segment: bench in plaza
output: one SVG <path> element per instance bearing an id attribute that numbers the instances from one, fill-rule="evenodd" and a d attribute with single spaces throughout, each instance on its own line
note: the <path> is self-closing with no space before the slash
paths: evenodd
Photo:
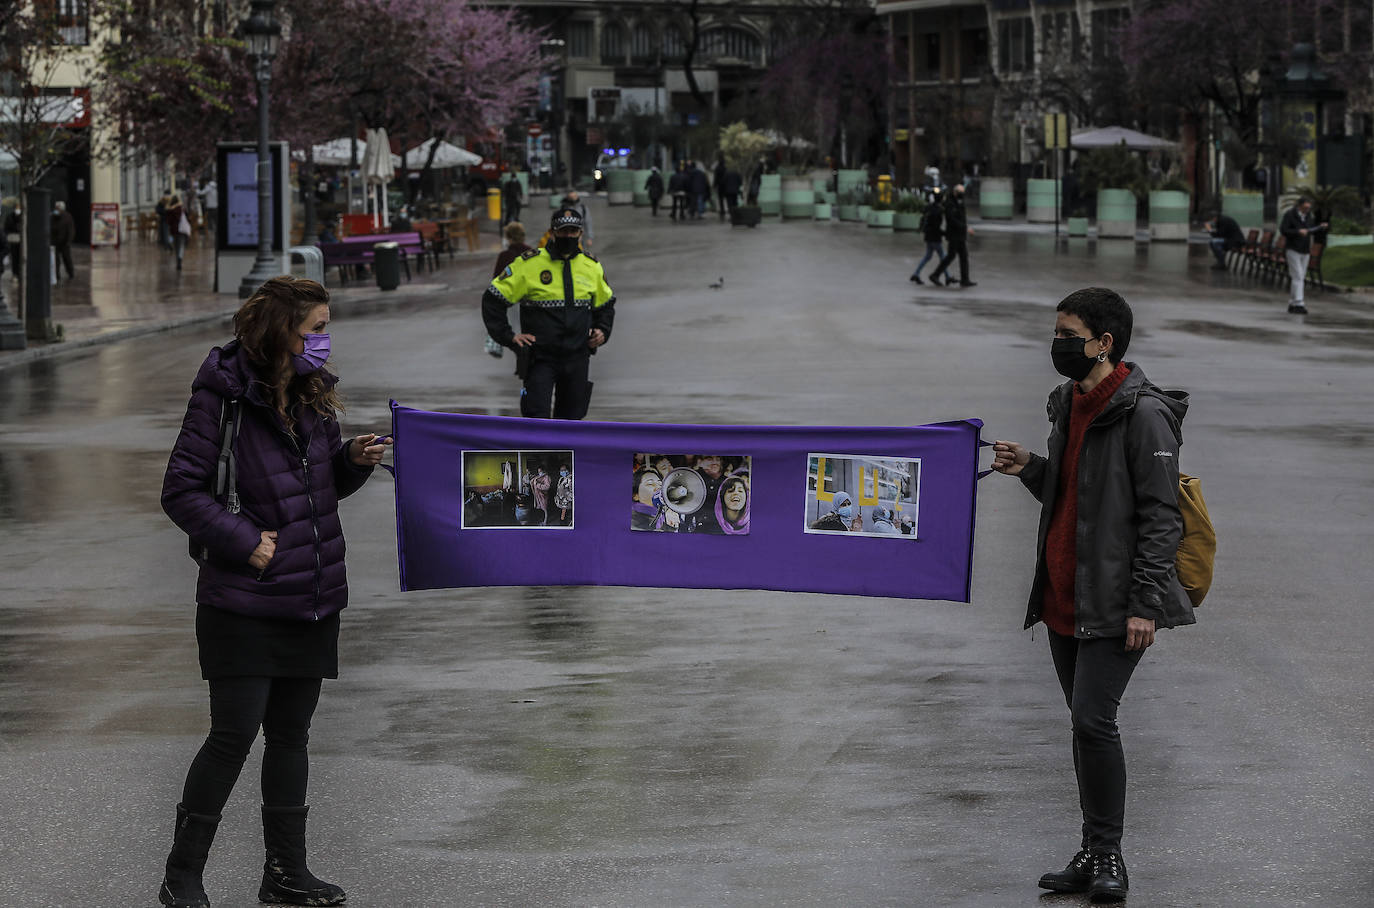
<path id="1" fill-rule="evenodd" d="M 384 242 L 396 242 L 399 247 L 401 265 L 404 269 L 407 281 L 411 279 L 409 261 L 411 256 L 415 256 L 418 269 L 423 270 L 427 257 L 433 254 L 433 267 L 438 268 L 438 255 L 426 243 L 418 231 L 397 233 L 351 236 L 336 242 L 319 244 L 326 270 L 332 266 L 338 266 L 341 284 L 348 279 L 349 270 L 371 265 L 375 256 L 373 245 Z"/>

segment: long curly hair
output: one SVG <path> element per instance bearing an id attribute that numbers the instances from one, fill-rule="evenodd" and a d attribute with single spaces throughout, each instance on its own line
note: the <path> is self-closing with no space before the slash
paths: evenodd
<path id="1" fill-rule="evenodd" d="M 270 278 L 247 300 L 233 317 L 234 333 L 261 383 L 266 387 L 287 430 L 293 429 L 296 421 L 295 411 L 302 406 L 310 407 L 322 416 L 333 417 L 344 410 L 341 399 L 334 389 L 337 377 L 325 367 L 303 376 L 297 374 L 292 364 L 292 346 L 304 321 L 317 306 L 329 303 L 329 292 L 319 282 L 287 275 Z"/>

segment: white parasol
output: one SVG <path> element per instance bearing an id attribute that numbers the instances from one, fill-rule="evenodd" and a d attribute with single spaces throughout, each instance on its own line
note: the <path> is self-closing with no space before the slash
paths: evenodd
<path id="1" fill-rule="evenodd" d="M 483 162 L 481 157 L 467 150 L 443 141 L 439 141 L 432 166 L 435 169 L 446 169 L 461 166 L 474 166 Z M 404 162 L 408 169 L 422 169 L 429 157 L 431 147 L 435 144 L 435 139 L 431 138 L 405 153 Z"/>
<path id="2" fill-rule="evenodd" d="M 398 157 L 390 152 L 388 139 L 385 128 L 368 129 L 363 160 L 361 166 L 363 176 L 369 188 L 369 192 L 375 192 L 372 208 L 374 216 L 374 225 L 380 229 L 389 222 L 388 203 L 386 187 L 394 177 L 395 169 L 392 159 Z"/>

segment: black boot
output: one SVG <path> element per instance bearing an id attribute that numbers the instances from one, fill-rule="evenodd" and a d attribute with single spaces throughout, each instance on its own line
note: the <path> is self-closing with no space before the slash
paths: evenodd
<path id="1" fill-rule="evenodd" d="M 317 879 L 306 867 L 305 831 L 308 807 L 271 807 L 264 805 L 262 811 L 266 860 L 258 898 L 263 903 L 308 906 L 329 906 L 343 904 L 347 894 L 339 886 Z"/>
<path id="2" fill-rule="evenodd" d="M 1094 855 L 1093 875 L 1090 890 L 1091 901 L 1096 903 L 1125 901 L 1128 893 L 1128 878 L 1123 858 L 1118 852 L 1100 853 Z"/>
<path id="3" fill-rule="evenodd" d="M 180 803 L 177 807 L 177 818 L 172 849 L 167 859 L 164 879 L 159 890 L 158 898 L 161 904 L 175 908 L 209 908 L 210 903 L 203 887 L 202 873 L 221 815 L 190 814 Z"/>
<path id="4" fill-rule="evenodd" d="M 1058 892 L 1069 892 L 1073 893 L 1089 891 L 1093 881 L 1094 857 L 1092 853 L 1086 850 L 1080 850 L 1063 871 L 1046 873 L 1039 880 L 1040 888 Z"/>

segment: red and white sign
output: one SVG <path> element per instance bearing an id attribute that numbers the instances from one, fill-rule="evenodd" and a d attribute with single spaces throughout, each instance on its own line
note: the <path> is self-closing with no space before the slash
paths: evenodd
<path id="1" fill-rule="evenodd" d="M 119 203 L 96 203 L 92 202 L 91 207 L 91 246 L 120 246 L 120 237 Z"/>
<path id="2" fill-rule="evenodd" d="M 528 126 L 527 130 L 529 137 L 536 138 L 542 135 L 543 131 L 542 124 L 537 123 L 533 123 Z"/>

